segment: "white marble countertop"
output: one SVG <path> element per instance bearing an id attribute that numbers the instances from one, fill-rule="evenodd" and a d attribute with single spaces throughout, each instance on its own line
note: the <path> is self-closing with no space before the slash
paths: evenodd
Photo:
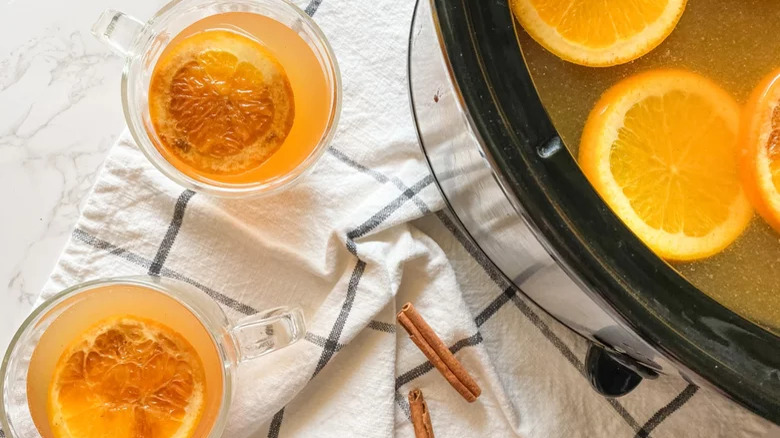
<path id="1" fill-rule="evenodd" d="M 74 2 L 47 0 L 0 0 L 0 206 L 0 355 L 4 354 L 7 344 L 18 326 L 26 316 L 66 242 L 108 150 L 124 126 L 120 98 L 121 60 L 95 40 L 90 33 L 91 25 L 105 8 L 122 10 L 141 19 L 147 19 L 165 0 L 81 0 Z"/>

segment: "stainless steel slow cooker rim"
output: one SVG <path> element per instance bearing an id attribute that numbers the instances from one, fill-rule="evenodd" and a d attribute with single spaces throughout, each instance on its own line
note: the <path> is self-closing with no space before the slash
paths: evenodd
<path id="1" fill-rule="evenodd" d="M 464 233 L 481 253 L 489 260 L 488 256 L 482 249 L 475 238 L 457 214 L 449 198 L 442 188 L 438 177 L 425 146 L 425 141 L 420 134 L 419 116 L 415 107 L 415 95 L 412 89 L 411 80 L 412 76 L 411 63 L 413 37 L 412 33 L 415 27 L 415 21 L 419 18 L 417 12 L 420 2 L 430 1 L 431 7 L 435 7 L 432 0 L 416 0 L 412 23 L 410 28 L 409 45 L 407 55 L 407 84 L 411 115 L 416 128 L 415 132 L 421 152 L 425 160 L 426 165 L 433 178 L 436 182 L 435 186 L 450 213 L 449 218 L 455 222 L 460 232 Z M 461 110 L 472 126 L 474 122 L 466 106 L 458 85 L 454 80 L 453 74 L 448 61 L 446 65 L 453 86 L 458 92 L 456 96 Z M 482 147 L 481 151 L 486 163 L 492 168 L 495 164 L 490 155 Z M 440 52 L 443 58 L 447 59 L 447 53 L 442 49 L 443 41 L 437 25 L 436 29 L 440 44 Z M 472 130 L 471 132 L 481 145 L 485 144 L 478 131 Z M 508 284 L 512 284 L 512 280 L 498 268 L 497 271 Z M 523 208 L 514 199 L 513 206 L 520 215 Z M 509 199 L 515 198 L 505 190 L 503 182 L 499 181 L 502 190 Z M 558 319 L 555 315 L 545 312 L 549 316 L 565 326 L 565 322 Z M 534 227 L 531 222 L 525 221 L 529 227 Z M 592 342 L 599 343 L 597 339 L 588 339 Z M 494 177 L 501 178 L 498 174 L 494 172 Z M 436 15 L 432 18 L 436 23 Z M 526 295 L 532 302 L 533 298 Z M 533 303 L 538 306 L 543 309 L 538 303 Z"/>
<path id="2" fill-rule="evenodd" d="M 417 12 L 420 2 L 427 1 L 431 2 L 431 8 L 435 10 L 435 2 L 431 0 L 416 0 L 415 12 L 410 30 L 409 45 L 407 56 L 407 83 L 411 112 L 417 138 L 427 166 L 436 183 L 435 185 L 451 215 L 451 219 L 455 221 L 460 230 L 474 243 L 477 249 L 489 259 L 480 246 L 475 238 L 456 213 L 454 208 L 448 196 L 442 189 L 436 172 L 425 147 L 425 141 L 420 134 L 417 111 L 415 107 L 415 99 L 411 84 L 411 60 L 414 24 L 414 20 L 419 18 Z M 447 53 L 443 48 L 444 43 L 438 23 L 437 17 L 434 13 L 433 20 L 435 24 L 436 35 L 440 44 L 439 48 L 453 87 L 456 91 L 456 97 L 460 109 L 472 128 L 475 122 L 464 100 L 458 83 L 455 79 Z M 510 201 L 512 206 L 528 227 L 534 230 L 538 236 L 542 236 L 541 230 L 527 217 L 527 213 L 514 194 L 506 189 L 506 181 L 500 173 L 493 171 L 493 176 L 504 194 Z M 472 129 L 471 134 L 476 138 L 486 165 L 493 169 L 497 167 L 492 155 L 485 147 L 485 141 L 478 130 Z M 588 290 L 590 297 L 599 302 L 609 309 L 613 317 L 622 318 L 604 299 L 597 294 L 593 293 L 582 283 L 583 290 Z M 540 238 L 540 243 L 552 254 L 556 254 L 549 242 Z M 576 282 L 581 283 L 572 269 L 567 266 L 566 271 Z M 498 271 L 509 285 L 513 282 L 499 268 Z M 567 325 L 554 315 L 546 312 L 551 317 L 562 324 Z M 591 342 L 600 343 L 598 339 L 588 338 Z M 526 295 L 533 302 L 533 297 Z M 542 309 L 541 305 L 534 303 Z"/>

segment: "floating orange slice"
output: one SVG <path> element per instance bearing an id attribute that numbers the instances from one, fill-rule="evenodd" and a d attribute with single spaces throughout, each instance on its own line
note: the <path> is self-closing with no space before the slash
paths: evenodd
<path id="1" fill-rule="evenodd" d="M 294 101 L 291 87 L 285 71 L 273 55 L 260 43 L 248 37 L 230 31 L 212 30 L 195 34 L 173 45 L 160 59 L 155 67 L 149 90 L 150 118 L 164 153 L 172 154 L 197 170 L 218 174 L 239 174 L 262 164 L 280 147 L 291 130 L 294 119 Z"/>
<path id="2" fill-rule="evenodd" d="M 672 32 L 682 15 L 686 5 L 686 0 L 621 0 L 617 1 L 571 0 L 512 0 L 511 5 L 517 19 L 530 36 L 551 52 L 565 60 L 587 66 L 611 66 L 631 61 L 649 52 L 656 47 Z"/>
<path id="3" fill-rule="evenodd" d="M 740 138 L 741 142 L 740 161 L 741 174 L 747 194 L 757 211 L 776 231 L 780 233 L 780 70 L 777 70 L 762 81 L 752 94 L 745 108 Z"/>
<path id="4" fill-rule="evenodd" d="M 48 411 L 51 428 L 56 438 L 137 438 L 190 438 L 201 417 L 205 398 L 205 376 L 200 358 L 190 344 L 178 333 L 154 321 L 127 316 L 102 321 L 81 335 L 60 357 L 49 390 Z"/>
<path id="5" fill-rule="evenodd" d="M 579 152 L 579 161 L 584 172 L 599 193 L 629 228 L 660 256 L 672 260 L 692 260 L 714 255 L 728 246 L 744 231 L 752 216 L 752 209 L 741 185 L 737 167 L 737 142 L 740 108 L 733 98 L 712 81 L 696 74 L 678 70 L 657 70 L 633 76 L 620 82 L 605 93 L 590 114 L 584 130 Z"/>

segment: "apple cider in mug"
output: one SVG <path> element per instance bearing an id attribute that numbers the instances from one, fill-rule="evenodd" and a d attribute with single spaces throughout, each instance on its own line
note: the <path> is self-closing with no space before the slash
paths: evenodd
<path id="1" fill-rule="evenodd" d="M 218 438 L 223 436 L 237 380 L 236 371 L 241 364 L 290 346 L 302 339 L 306 331 L 303 311 L 296 307 L 278 307 L 262 311 L 231 321 L 210 295 L 188 284 L 164 278 L 141 276 L 98 280 L 74 286 L 51 297 L 37 307 L 21 326 L 12 340 L 0 367 L 0 423 L 7 438 Z M 267 362 L 265 368 L 272 373 L 275 366 Z M 258 393 L 266 390 L 257 384 Z"/>
<path id="2" fill-rule="evenodd" d="M 307 43 L 291 28 L 271 18 L 247 12 L 230 12 L 213 15 L 196 22 L 179 33 L 167 46 L 156 63 L 149 86 L 149 114 L 152 125 L 145 128 L 160 154 L 180 171 L 194 179 L 206 179 L 226 183 L 237 184 L 263 182 L 290 173 L 313 153 L 329 122 L 331 94 L 319 60 Z"/>
<path id="3" fill-rule="evenodd" d="M 223 383 L 222 364 L 209 332 L 193 313 L 175 299 L 152 289 L 136 285 L 109 285 L 90 290 L 58 317 L 42 335 L 33 353 L 28 371 L 27 394 L 30 412 L 38 430 L 44 438 L 135 437 L 159 438 L 178 437 L 184 438 L 206 436 L 213 425 L 219 409 Z"/>

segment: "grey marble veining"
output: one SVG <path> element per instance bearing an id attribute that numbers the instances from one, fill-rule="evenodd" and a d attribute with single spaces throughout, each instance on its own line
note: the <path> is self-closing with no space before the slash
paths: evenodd
<path id="1" fill-rule="evenodd" d="M 80 0 L 76 3 L 51 0 L 0 0 L 0 354 L 4 354 L 8 341 L 28 313 L 78 218 L 81 206 L 93 184 L 108 150 L 124 126 L 120 98 L 121 60 L 94 39 L 88 30 L 104 8 L 123 10 L 145 20 L 164 2 L 157 0 L 133 1 Z"/>

